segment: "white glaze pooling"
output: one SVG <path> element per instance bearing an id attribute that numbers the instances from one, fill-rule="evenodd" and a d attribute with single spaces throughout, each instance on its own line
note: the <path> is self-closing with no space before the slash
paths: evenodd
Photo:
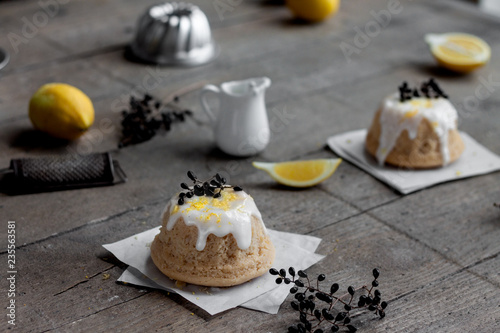
<path id="1" fill-rule="evenodd" d="M 376 154 L 377 159 L 380 165 L 383 165 L 388 155 L 392 150 L 398 138 L 403 131 L 407 130 L 410 139 L 415 139 L 417 135 L 420 122 L 425 118 L 431 123 L 439 139 L 441 151 L 443 158 L 443 165 L 449 164 L 450 156 L 448 145 L 448 135 L 450 130 L 457 128 L 457 112 L 453 105 L 445 98 L 415 98 L 401 103 L 399 99 L 399 94 L 396 93 L 386 98 L 383 103 L 381 110 L 380 120 L 381 132 L 379 140 L 379 145 Z"/>
<path id="2" fill-rule="evenodd" d="M 169 231 L 173 228 L 177 220 L 181 217 L 184 219 L 185 224 L 189 226 L 193 225 L 197 227 L 198 231 L 198 236 L 196 247 L 197 251 L 202 251 L 205 247 L 207 238 L 209 234 L 213 234 L 219 237 L 223 237 L 229 234 L 233 235 L 240 249 L 245 250 L 251 245 L 252 233 L 251 217 L 254 216 L 262 223 L 264 230 L 266 230 L 260 213 L 255 204 L 253 198 L 249 195 L 242 191 L 237 192 L 230 189 L 224 189 L 220 198 L 216 198 L 204 196 L 194 196 L 191 198 L 185 198 L 185 204 L 180 206 L 177 203 L 178 199 L 178 195 L 174 196 L 167 206 L 166 211 L 170 210 L 170 215 L 166 226 Z"/>

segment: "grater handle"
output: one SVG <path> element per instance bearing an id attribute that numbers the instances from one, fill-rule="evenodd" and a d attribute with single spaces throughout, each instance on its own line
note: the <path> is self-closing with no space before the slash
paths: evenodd
<path id="1" fill-rule="evenodd" d="M 128 180 L 126 175 L 124 171 L 121 168 L 117 160 L 112 160 L 112 164 L 115 172 L 116 177 L 117 175 L 118 180 L 114 182 L 114 184 L 123 183 L 127 181 Z"/>
<path id="2" fill-rule="evenodd" d="M 0 169 L 0 175 L 4 175 L 14 173 L 14 170 L 10 168 L 6 168 L 4 169 Z"/>

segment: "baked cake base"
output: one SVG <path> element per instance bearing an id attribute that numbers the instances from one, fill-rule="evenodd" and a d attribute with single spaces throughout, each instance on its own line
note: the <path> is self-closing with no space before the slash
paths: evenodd
<path id="1" fill-rule="evenodd" d="M 404 167 L 418 169 L 443 167 L 443 157 L 441 151 L 440 141 L 431 124 L 428 120 L 424 118 L 419 125 L 416 139 L 410 139 L 407 130 L 403 130 L 397 140 L 394 147 L 387 157 L 384 163 L 399 167 Z M 381 110 L 378 110 L 367 135 L 365 145 L 366 149 L 372 156 L 376 157 L 376 153 L 379 145 L 379 138 L 381 134 L 381 129 L 380 120 Z M 464 150 L 464 144 L 460 136 L 458 130 L 449 130 L 448 139 L 448 146 L 450 157 L 450 163 L 458 159 Z"/>
<path id="2" fill-rule="evenodd" d="M 172 230 L 166 231 L 166 224 L 171 213 L 167 211 L 164 215 L 164 222 L 160 232 L 155 238 L 151 246 L 151 256 L 156 266 L 171 279 L 198 285 L 220 287 L 234 286 L 243 283 L 266 273 L 271 267 L 275 257 L 275 249 L 261 222 L 256 218 L 252 216 L 252 241 L 250 247 L 245 250 L 239 248 L 235 239 L 231 233 L 221 238 L 211 234 L 207 238 L 206 246 L 203 251 L 197 251 L 196 246 L 198 231 L 196 226 L 186 226 L 182 217 L 176 222 Z"/>

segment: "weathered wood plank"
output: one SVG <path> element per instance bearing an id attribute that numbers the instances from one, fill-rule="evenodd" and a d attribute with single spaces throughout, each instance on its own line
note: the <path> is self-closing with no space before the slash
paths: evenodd
<path id="1" fill-rule="evenodd" d="M 28 103 L 31 97 L 39 87 L 46 83 L 57 82 L 64 82 L 76 86 L 86 93 L 91 99 L 95 101 L 106 96 L 123 90 L 128 87 L 119 81 L 114 80 L 108 76 L 104 75 L 90 63 L 85 61 L 76 61 L 72 62 L 57 64 L 53 63 L 45 67 L 28 72 L 15 75 L 9 75 L 1 77 L 0 92 L 0 107 L 1 109 L 0 120 L 7 121 L 17 117 L 27 118 Z"/>
<path id="2" fill-rule="evenodd" d="M 37 46 L 36 40 L 48 41 L 57 48 L 65 50 L 67 54 L 73 55 L 116 46 L 128 44 L 132 39 L 136 24 L 139 17 L 148 6 L 158 3 L 154 1 L 143 1 L 139 2 L 129 1 L 71 1 L 67 3 L 51 2 L 40 2 L 33 1 L 23 8 L 15 8 L 5 12 L 5 19 L 2 20 L 4 29 L 8 32 L 15 34 L 25 41 L 30 41 L 21 45 L 24 54 L 29 54 L 28 47 L 32 48 Z M 207 15 L 214 29 L 272 16 L 274 12 L 259 5 L 246 2 L 228 4 L 222 9 L 212 2 L 198 1 L 191 1 L 199 6 Z M 47 55 L 47 59 L 58 59 L 57 55 Z M 25 66 L 30 64 L 25 62 L 18 62 L 20 66 Z M 15 47 L 8 45 L 8 50 L 14 51 Z M 11 67 L 5 71 L 12 71 Z M 43 62 L 42 58 L 37 62 Z M 283 7 L 282 11 L 287 13 Z M 100 8 L 96 12 L 95 8 Z"/>
<path id="3" fill-rule="evenodd" d="M 157 225 L 165 201 L 175 191 L 188 168 L 205 177 L 219 171 L 253 195 L 269 227 L 292 232 L 311 233 L 324 239 L 318 251 L 328 256 L 309 270 L 310 275 L 327 273 L 327 284 L 336 281 L 343 285 L 369 282 L 371 267 L 381 267 L 380 290 L 391 301 L 386 319 L 380 321 L 367 314 L 354 320 L 363 332 L 402 331 L 456 332 L 470 327 L 471 331 L 494 332 L 500 324 L 500 302 L 498 209 L 491 205 L 497 198 L 498 173 L 441 185 L 403 197 L 348 163 L 343 163 L 334 176 L 314 189 L 293 191 L 274 184 L 265 173 L 251 168 L 250 161 L 260 159 L 272 161 L 296 158 L 326 158 L 336 156 L 324 147 L 325 139 L 332 134 L 367 126 L 382 98 L 393 91 L 402 80 L 417 81 L 432 76 L 437 77 L 460 110 L 460 127 L 493 151 L 500 154 L 498 98 L 500 35 L 495 33 L 498 20 L 450 1 L 401 1 L 402 11 L 391 16 L 390 22 L 348 61 L 339 46 L 343 42 L 354 44 L 357 28 L 364 29 L 377 20 L 373 13 L 388 10 L 389 0 L 343 1 L 340 13 L 326 23 L 312 26 L 293 24 L 286 8 L 259 1 L 244 1 L 221 19 L 211 1 L 195 1 L 207 13 L 223 52 L 211 65 L 188 69 L 146 67 L 124 61 L 120 48 L 130 40 L 137 15 L 152 1 L 70 1 L 26 46 L 33 51 L 18 54 L 7 69 L 0 71 L 0 161 L 5 167 L 10 158 L 80 150 L 114 151 L 119 135 L 118 121 L 124 98 L 134 91 L 146 90 L 161 98 L 180 88 L 204 80 L 215 83 L 252 76 L 269 75 L 274 83 L 266 94 L 270 119 L 283 121 L 283 111 L 292 116 L 282 129 L 275 128 L 273 140 L 264 154 L 246 159 L 233 159 L 215 151 L 210 126 L 187 123 L 177 127 L 166 136 L 113 153 L 130 177 L 127 185 L 17 197 L 0 196 L 0 215 L 18 222 L 18 245 L 30 243 L 18 249 L 18 331 L 199 331 L 222 332 L 232 331 L 281 332 L 297 317 L 283 305 L 278 317 L 238 308 L 213 317 L 173 295 L 113 283 L 124 267 L 114 259 L 100 260 L 109 254 L 99 246 Z M 69 82 L 85 90 L 96 103 L 97 126 L 105 118 L 115 126 L 101 138 L 95 131 L 66 147 L 42 140 L 33 133 L 25 112 L 30 95 L 43 83 L 57 80 Z M 422 38 L 425 32 L 463 31 L 479 35 L 492 44 L 493 58 L 485 68 L 464 77 L 438 70 Z M 22 17 L 31 18 L 40 8 L 37 0 L 1 3 L 1 47 L 9 48 L 4 33 L 19 30 Z M 182 103 L 203 120 L 196 91 L 184 97 Z M 147 75 L 161 79 L 155 86 L 144 87 Z M 103 281 L 103 272 L 112 275 Z M 0 247 L 5 248 L 5 240 L 0 240 Z"/>
<path id="4" fill-rule="evenodd" d="M 362 212 L 372 209 L 377 206 L 386 204 L 401 197 L 395 190 L 377 180 L 370 175 L 344 160 L 338 168 L 334 175 L 330 179 L 323 182 L 318 186 L 319 189 L 325 191 L 357 208 Z M 329 148 L 325 147 L 321 151 L 298 156 L 298 158 L 303 159 L 334 158 L 338 157 Z"/>
<path id="5" fill-rule="evenodd" d="M 296 320 L 295 314 L 284 304 L 278 317 L 242 309 L 231 310 L 211 317 L 180 299 L 156 292 L 146 294 L 139 288 L 114 284 L 113 280 L 119 275 L 122 268 L 108 269 L 110 263 L 116 263 L 116 259 L 98 260 L 109 255 L 99 244 L 114 241 L 149 228 L 155 224 L 163 205 L 158 203 L 100 223 L 92 224 L 71 232 L 23 248 L 18 251 L 19 265 L 19 303 L 24 305 L 19 309 L 19 327 L 23 327 L 24 331 L 52 329 L 56 331 L 75 331 L 131 330 L 141 326 L 148 331 L 167 327 L 174 332 L 190 329 L 223 332 L 229 323 L 237 330 L 244 331 L 250 321 L 255 331 L 284 331 L 289 323 Z M 446 261 L 441 255 L 382 224 L 365 214 L 317 230 L 312 234 L 324 238 L 318 251 L 329 256 L 308 271 L 312 277 L 320 273 L 328 274 L 324 286 L 336 281 L 345 287 L 350 284 L 361 285 L 371 282 L 371 270 L 375 265 L 381 269 L 380 288 L 385 298 L 391 300 L 411 293 L 421 287 L 439 280 L 455 272 L 459 267 Z M 312 205 L 299 215 L 311 217 L 303 220 L 304 226 L 311 230 L 316 227 L 314 217 L 316 206 Z M 361 327 L 369 328 L 372 324 L 371 315 L 363 316 Z M 288 225 L 281 224 L 272 227 L 287 231 Z M 102 271 L 112 275 L 110 279 L 103 280 Z M 36 263 L 28 259 L 34 255 L 38 256 Z M 427 304 L 415 301 L 416 305 L 422 307 Z M 431 314 L 433 321 L 438 318 Z M 264 214 L 266 209 L 260 205 Z"/>
<path id="6" fill-rule="evenodd" d="M 38 64 L 44 62 L 63 57 L 66 54 L 62 50 L 55 48 L 45 40 L 42 38 L 34 38 L 30 40 L 26 39 L 26 43 L 18 43 L 15 39 L 15 37 L 8 38 L 10 31 L 0 29 L 0 47 L 9 54 L 10 59 L 8 65 L 0 71 L 0 80 L 7 73 Z M 33 52 L 30 50 L 37 50 L 37 52 Z"/>
<path id="7" fill-rule="evenodd" d="M 119 151 L 113 154 L 126 172 L 129 179 L 127 183 L 114 186 L 98 188 L 9 197 L 5 196 L 3 200 L 2 215 L 22 221 L 25 227 L 19 231 L 23 243 L 28 243 L 55 233 L 82 225 L 92 220 L 114 215 L 132 208 L 160 200 L 165 200 L 178 191 L 180 182 L 186 177 L 185 173 L 190 169 L 204 177 L 208 177 L 219 171 L 230 180 L 248 189 L 256 198 L 263 197 L 262 204 L 267 205 L 277 200 L 282 204 L 283 209 L 305 206 L 310 192 L 304 191 L 292 192 L 274 187 L 266 174 L 253 168 L 248 160 L 221 159 L 217 157 L 219 153 L 213 151 L 213 143 L 205 139 L 212 134 L 206 129 L 201 131 L 197 125 L 188 123 L 185 127 L 179 126 L 166 136 Z M 341 219 L 354 214 L 358 210 L 341 201 L 316 190 L 324 203 L 317 217 L 323 212 Z M 301 219 L 296 217 L 287 222 L 290 228 L 295 227 L 301 230 Z M 25 201 L 30 202 L 36 209 L 18 211 Z M 269 218 L 278 218 L 277 223 L 286 217 L 277 212 L 275 216 L 270 214 Z M 198 131 L 201 136 L 193 136 L 192 131 Z M 90 146 L 100 152 L 101 146 Z M 274 194 L 269 189 L 277 190 Z M 320 224 L 328 222 L 324 219 Z M 321 200 L 314 204 L 320 205 Z M 78 151 L 78 146 L 73 148 Z"/>
<path id="8" fill-rule="evenodd" d="M 500 255 L 496 255 L 492 258 L 489 258 L 480 263 L 469 268 L 469 271 L 480 275 L 487 280 L 492 283 L 496 285 L 497 287 L 500 286 Z"/>
<path id="9" fill-rule="evenodd" d="M 493 203 L 498 194 L 499 172 L 489 175 L 443 184 L 405 197 L 387 206 L 376 209 L 370 213 L 397 229 L 414 237 L 451 260 L 465 267 L 483 259 L 496 255 L 500 252 L 500 231 L 498 227 L 499 214 L 497 208 L 493 207 Z"/>
<path id="10" fill-rule="evenodd" d="M 500 309 L 498 305 L 500 301 L 500 294 L 497 288 L 485 281 L 465 272 L 453 275 L 441 281 L 437 281 L 405 297 L 394 301 L 390 303 L 387 317 L 383 321 L 374 320 L 366 332 L 396 331 L 407 332 L 423 331 L 428 332 L 460 332 L 464 330 L 475 332 L 481 332 L 490 333 L 497 332 L 500 324 Z"/>

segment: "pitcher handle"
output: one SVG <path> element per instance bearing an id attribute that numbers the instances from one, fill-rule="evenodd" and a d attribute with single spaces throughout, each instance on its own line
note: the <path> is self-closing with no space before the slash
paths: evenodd
<path id="1" fill-rule="evenodd" d="M 204 111 L 205 111 L 212 122 L 213 122 L 217 121 L 214 114 L 208 105 L 208 104 L 205 98 L 208 93 L 214 93 L 218 95 L 221 92 L 219 88 L 214 85 L 208 84 L 210 85 L 207 85 L 202 89 L 200 97 L 200 101 Z"/>

